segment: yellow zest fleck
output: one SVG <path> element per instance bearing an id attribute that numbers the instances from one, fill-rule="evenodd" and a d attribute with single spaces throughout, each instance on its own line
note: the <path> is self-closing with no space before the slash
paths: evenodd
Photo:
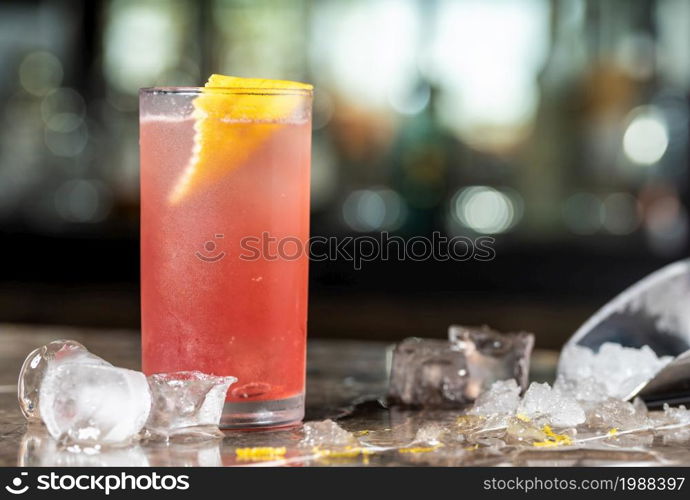
<path id="1" fill-rule="evenodd" d="M 283 458 L 287 451 L 285 447 L 250 447 L 248 448 L 238 448 L 235 450 L 236 456 L 239 460 L 273 460 Z"/>
<path id="2" fill-rule="evenodd" d="M 368 434 L 371 432 L 368 430 L 360 430 L 355 433 L 356 436 L 363 436 Z"/>
<path id="3" fill-rule="evenodd" d="M 618 428 L 611 428 L 607 433 L 608 436 L 614 436 L 618 434 Z"/>
<path id="4" fill-rule="evenodd" d="M 474 445 L 463 448 L 467 451 L 474 451 L 478 449 L 479 447 L 479 445 L 478 444 L 474 444 Z"/>
<path id="5" fill-rule="evenodd" d="M 531 420 L 527 415 L 523 414 L 518 414 L 517 413 L 516 418 L 524 422 L 530 422 Z"/>
<path id="6" fill-rule="evenodd" d="M 373 451 L 365 448 L 352 446 L 347 446 L 341 449 L 323 449 L 315 446 L 312 451 L 321 458 L 352 458 L 360 456 L 366 457 L 367 456 L 373 454 Z"/>
<path id="7" fill-rule="evenodd" d="M 545 440 L 541 441 L 534 442 L 532 446 L 539 447 L 545 447 L 565 445 L 572 445 L 572 440 L 569 435 L 555 433 L 549 425 L 543 425 L 542 431 L 547 436 Z"/>
<path id="8" fill-rule="evenodd" d="M 421 447 L 409 447 L 399 448 L 398 451 L 400 453 L 426 453 L 434 451 L 439 448 L 443 446 L 440 442 L 439 444 L 433 446 Z"/>

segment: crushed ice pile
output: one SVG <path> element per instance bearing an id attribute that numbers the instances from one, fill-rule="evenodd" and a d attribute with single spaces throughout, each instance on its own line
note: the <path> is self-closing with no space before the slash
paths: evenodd
<path id="1" fill-rule="evenodd" d="M 535 336 L 525 333 L 501 334 L 485 326 L 480 328 L 453 325 L 449 329 L 448 340 L 409 338 L 395 346 L 393 353 L 388 397 L 391 402 L 412 406 L 452 407 L 465 405 L 472 402 L 496 380 L 515 379 L 522 389 L 526 387 L 531 353 Z"/>
<path id="2" fill-rule="evenodd" d="M 390 426 L 355 432 L 348 431 L 332 420 L 305 423 L 302 432 L 303 437 L 298 446 L 302 454 L 289 459 L 285 455 L 285 448 L 260 448 L 238 449 L 238 456 L 249 457 L 255 461 L 271 461 L 277 465 L 312 460 L 323 465 L 338 463 L 368 463 L 388 454 L 396 454 L 396 461 L 437 466 L 450 465 L 525 465 L 523 457 L 536 458 L 541 449 L 551 450 L 544 459 L 550 466 L 561 460 L 572 465 L 572 450 L 579 449 L 584 453 L 600 450 L 613 459 L 634 460 L 657 439 L 662 443 L 685 447 L 690 443 L 690 412 L 683 407 L 675 408 L 665 407 L 664 412 L 648 412 L 641 399 L 631 403 L 610 398 L 595 406 L 582 407 L 571 421 L 566 411 L 545 414 L 538 410 L 532 417 L 519 412 L 533 403 L 515 393 L 516 384 L 500 380 L 492 387 L 492 396 L 486 396 L 468 412 L 457 410 L 433 410 L 435 421 L 429 422 L 424 412 L 403 410 L 405 417 Z M 549 386 L 535 385 L 540 388 L 532 394 L 534 398 L 548 393 L 547 398 L 552 398 Z M 566 451 L 560 460 L 553 452 Z M 585 418 L 581 424 L 573 424 Z M 493 406 L 482 406 L 482 402 Z M 385 460 L 381 464 L 391 463 Z"/>
<path id="3" fill-rule="evenodd" d="M 513 379 L 495 382 L 490 389 L 478 398 L 474 407 L 469 410 L 468 414 L 481 416 L 502 417 L 502 422 L 507 422 L 508 418 L 517 415 L 524 416 L 523 420 L 538 420 L 559 427 L 577 426 L 585 421 L 585 414 L 578 402 L 558 386 L 551 387 L 546 383 L 532 383 L 521 399 L 520 394 L 520 389 Z"/>
<path id="4" fill-rule="evenodd" d="M 233 377 L 219 377 L 196 372 L 183 372 L 153 375 L 147 378 L 143 373 L 114 366 L 101 358 L 91 353 L 80 343 L 69 340 L 56 340 L 31 352 L 23 363 L 18 382 L 18 394 L 20 409 L 29 422 L 43 422 L 51 436 L 65 444 L 90 446 L 128 443 L 140 437 L 165 438 L 180 436 L 187 438 L 212 437 L 219 434 L 218 425 L 228 387 L 237 380 Z"/>
<path id="5" fill-rule="evenodd" d="M 422 407 L 429 411 L 446 411 L 445 415 L 454 415 L 450 422 L 424 422 L 423 412 L 416 418 L 416 432 L 409 434 L 409 423 L 393 427 L 385 439 L 376 438 L 376 431 L 359 438 L 330 421 L 306 423 L 302 445 L 316 449 L 347 450 L 363 449 L 370 453 L 391 451 L 414 454 L 434 452 L 438 456 L 454 457 L 472 450 L 483 449 L 490 453 L 504 453 L 509 449 L 532 447 L 578 446 L 582 447 L 611 446 L 625 447 L 646 446 L 659 437 L 663 443 L 690 441 L 690 411 L 683 406 L 675 408 L 665 405 L 663 411 L 649 411 L 642 399 L 628 400 L 671 361 L 672 357 L 659 357 L 647 346 L 637 349 L 610 343 L 603 344 L 597 352 L 575 344 L 565 348 L 560 361 L 558 378 L 553 385 L 535 382 L 527 387 L 527 375 L 533 338 L 530 334 L 501 334 L 485 328 L 451 327 L 448 340 L 409 338 L 394 347 L 392 354 L 388 402 L 406 407 Z M 405 435 L 396 441 L 393 435 Z"/>
<path id="6" fill-rule="evenodd" d="M 513 379 L 495 382 L 488 391 L 479 396 L 468 414 L 488 419 L 495 425 L 504 425 L 510 434 L 511 426 L 526 427 L 515 422 L 529 423 L 531 427 L 575 428 L 582 426 L 590 430 L 607 430 L 614 433 L 621 431 L 646 430 L 683 423 L 690 414 L 685 408 L 665 408 L 664 417 L 650 416 L 643 401 L 637 398 L 631 403 L 627 401 L 636 391 L 671 361 L 671 357 L 659 357 L 647 346 L 637 349 L 605 342 L 596 353 L 586 347 L 574 345 L 566 347 L 561 357 L 558 377 L 552 388 L 549 384 L 533 382 L 521 397 L 521 389 Z"/>
<path id="7" fill-rule="evenodd" d="M 415 464 L 442 465 L 523 464 L 542 448 L 565 450 L 581 449 L 583 453 L 601 451 L 608 456 L 638 457 L 656 440 L 665 445 L 672 444 L 683 447 L 690 444 L 690 411 L 683 407 L 673 408 L 666 405 L 662 411 L 649 411 L 641 398 L 630 402 L 624 397 L 650 379 L 669 362 L 670 358 L 658 358 L 649 347 L 634 349 L 605 343 L 596 354 L 585 347 L 570 347 L 569 359 L 561 361 L 561 373 L 554 384 L 534 382 L 527 387 L 526 378 L 531 338 L 503 336 L 487 329 L 456 329 L 448 341 L 407 339 L 394 349 L 388 401 L 404 404 L 390 408 L 391 427 L 351 433 L 332 420 L 306 423 L 303 428 L 300 448 L 310 450 L 317 461 L 360 460 L 365 463 L 387 453 L 399 454 L 397 458 Z M 455 409 L 456 403 L 472 400 L 474 404 Z M 557 461 L 556 455 L 546 454 L 544 460 Z M 408 406 L 423 406 L 423 411 L 412 411 Z M 562 460 L 573 460 L 566 454 Z"/>
<path id="8" fill-rule="evenodd" d="M 597 353 L 586 347 L 574 344 L 566 346 L 561 355 L 559 363 L 559 375 L 570 383 L 578 399 L 595 400 L 610 397 L 622 399 L 628 399 L 671 361 L 674 357 L 668 356 L 658 357 L 652 349 L 646 345 L 639 349 L 622 346 L 618 344 L 607 342 L 600 346 Z"/>

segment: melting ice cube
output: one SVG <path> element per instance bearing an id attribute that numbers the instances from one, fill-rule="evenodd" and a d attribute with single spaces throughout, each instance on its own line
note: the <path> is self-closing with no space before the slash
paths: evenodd
<path id="1" fill-rule="evenodd" d="M 39 407 L 39 391 L 47 370 L 52 367 L 67 363 L 76 363 L 106 366 L 112 366 L 108 362 L 91 353 L 81 344 L 72 340 L 55 340 L 31 352 L 26 358 L 20 371 L 18 383 L 18 396 L 20 408 L 27 420 L 38 422 L 41 418 Z"/>
<path id="2" fill-rule="evenodd" d="M 425 445 L 436 445 L 441 443 L 442 436 L 448 432 L 448 428 L 444 425 L 432 422 L 425 424 L 418 429 L 412 442 Z"/>
<path id="3" fill-rule="evenodd" d="M 116 367 L 91 353 L 80 343 L 69 340 L 57 340 L 31 352 L 23 364 L 18 383 L 20 409 L 29 421 L 42 420 L 51 436 L 71 445 L 95 445 L 128 442 L 137 436 L 146 423 L 151 434 L 166 437 L 181 434 L 207 437 L 221 435 L 218 426 L 228 387 L 238 379 L 231 377 L 219 377 L 197 372 L 182 372 L 152 375 L 148 380 L 143 373 Z"/>
<path id="4" fill-rule="evenodd" d="M 136 436 L 142 428 L 148 417 L 151 405 L 151 398 L 146 378 L 143 373 L 111 366 L 107 364 L 93 364 L 62 362 L 48 367 L 39 389 L 39 409 L 41 418 L 52 436 L 65 442 L 82 444 L 127 442 Z"/>
<path id="5" fill-rule="evenodd" d="M 306 423 L 303 426 L 303 438 L 298 445 L 301 447 L 335 447 L 356 446 L 358 442 L 354 435 L 341 427 L 331 419 L 326 420 Z"/>
<path id="6" fill-rule="evenodd" d="M 451 326 L 449 330 L 449 340 L 409 338 L 395 346 L 393 354 L 389 391 L 391 401 L 409 405 L 442 406 L 453 406 L 471 403 L 495 381 L 514 378 L 523 390 L 527 382 L 530 355 L 533 344 L 533 336 L 527 333 L 501 334 L 486 327 L 478 328 Z"/>
<path id="7" fill-rule="evenodd" d="M 633 404 L 619 399 L 609 398 L 608 399 L 589 404 L 586 408 L 587 426 L 593 429 L 609 430 L 613 428 L 620 430 L 644 429 L 650 425 L 647 409 L 641 399 L 637 398 Z"/>
<path id="8" fill-rule="evenodd" d="M 457 350 L 449 341 L 409 338 L 397 345 L 394 350 L 389 390 L 390 401 L 411 405 L 420 405 L 441 406 L 451 403 L 466 403 L 468 399 L 465 393 L 468 382 L 468 370 L 467 361 L 463 353 Z"/>
<path id="9" fill-rule="evenodd" d="M 448 330 L 449 340 L 465 352 L 470 368 L 470 376 L 475 379 L 484 380 L 483 389 L 487 388 L 495 381 L 502 380 L 515 379 L 522 390 L 526 389 L 528 380 L 530 358 L 534 342 L 534 335 L 524 332 L 502 334 L 487 327 L 469 327 L 453 325 Z"/>
<path id="10" fill-rule="evenodd" d="M 154 435 L 165 437 L 183 434 L 204 437 L 222 437 L 218 427 L 228 388 L 238 380 L 234 377 L 215 376 L 196 371 L 184 371 L 172 373 L 151 375 L 148 379 L 152 395 L 152 410 L 145 428 Z"/>
<path id="11" fill-rule="evenodd" d="M 547 436 L 543 429 L 537 426 L 535 422 L 523 418 L 517 418 L 514 417 L 507 419 L 506 432 L 505 438 L 508 442 L 520 444 L 546 440 Z"/>

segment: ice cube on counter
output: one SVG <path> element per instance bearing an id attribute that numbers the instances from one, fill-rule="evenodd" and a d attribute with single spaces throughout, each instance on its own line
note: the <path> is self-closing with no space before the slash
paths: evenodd
<path id="1" fill-rule="evenodd" d="M 107 444 L 127 442 L 136 437 L 143 427 L 149 415 L 151 404 L 151 396 L 146 378 L 143 373 L 104 364 L 72 363 L 66 362 L 48 367 L 39 389 L 39 409 L 41 418 L 45 424 L 49 433 L 55 438 L 67 443 L 86 444 L 102 443 Z"/>
<path id="2" fill-rule="evenodd" d="M 415 406 L 461 406 L 472 402 L 495 381 L 514 378 L 523 389 L 527 382 L 530 355 L 533 344 L 533 335 L 524 333 L 502 334 L 485 327 L 478 328 L 458 326 L 450 326 L 448 340 L 409 338 L 394 347 L 389 386 L 389 398 L 392 402 Z"/>
<path id="3" fill-rule="evenodd" d="M 31 352 L 23 363 L 18 382 L 18 394 L 21 411 L 29 421 L 42 421 L 52 437 L 68 445 L 95 446 L 126 443 L 138 439 L 146 423 L 149 437 L 168 437 L 180 435 L 200 437 L 222 437 L 218 427 L 228 388 L 237 378 L 215 376 L 196 371 L 157 374 L 148 378 L 141 372 L 116 367 L 90 352 L 80 343 L 70 340 L 56 340 Z"/>
<path id="4" fill-rule="evenodd" d="M 608 398 L 608 399 L 591 403 L 586 408 L 586 423 L 589 428 L 594 429 L 606 430 L 615 429 L 618 431 L 623 430 L 631 430 L 648 428 L 650 424 L 647 409 L 644 403 L 641 399 L 636 399 L 634 403 L 630 403 L 616 398 Z"/>
<path id="5" fill-rule="evenodd" d="M 522 390 L 527 389 L 530 359 L 534 343 L 534 335 L 526 332 L 510 333 L 500 333 L 486 326 L 478 327 L 471 327 L 456 325 L 450 325 L 448 332 L 449 340 L 460 350 L 464 352 L 470 368 L 470 377 L 477 381 L 483 381 L 482 390 L 487 389 L 493 382 L 501 380 L 515 379 Z M 474 394 L 473 400 L 479 395 L 480 391 Z"/>
<path id="6" fill-rule="evenodd" d="M 592 400 L 596 395 L 592 393 L 591 388 L 599 386 L 601 390 L 600 400 L 609 397 L 621 399 L 626 399 L 632 396 L 636 391 L 650 380 L 674 358 L 670 356 L 658 357 L 652 349 L 645 345 L 640 349 L 623 346 L 619 344 L 607 342 L 602 344 L 596 353 L 587 347 L 574 344 L 566 346 L 563 350 L 559 362 L 559 373 L 565 380 L 574 384 L 574 390 L 579 393 L 588 395 Z"/>
<path id="7" fill-rule="evenodd" d="M 456 349 L 456 346 L 448 341 L 431 339 L 408 338 L 396 346 L 393 352 L 393 356 L 389 388 L 389 398 L 392 402 L 410 405 L 433 406 L 442 406 L 467 403 L 471 400 L 466 394 L 469 371 L 464 353 Z"/>
<path id="8" fill-rule="evenodd" d="M 545 441 L 547 436 L 542 427 L 538 427 L 534 422 L 522 416 L 521 418 L 511 418 L 507 421 L 505 438 L 509 443 L 524 444 L 529 444 L 535 442 Z"/>
<path id="9" fill-rule="evenodd" d="M 198 371 L 184 371 L 178 372 L 152 375 L 147 378 L 152 396 L 152 409 L 145 428 L 154 436 L 167 438 L 178 435 L 184 435 L 200 437 L 223 437 L 218 428 L 228 388 L 238 380 L 234 377 L 209 375 Z"/>
<path id="10" fill-rule="evenodd" d="M 357 446 L 358 442 L 355 436 L 350 432 L 344 429 L 330 418 L 322 421 L 307 422 L 302 426 L 303 437 L 299 444 L 300 447 L 305 447 L 309 448 L 316 447 L 328 447 L 335 448 L 351 446 Z"/>
<path id="11" fill-rule="evenodd" d="M 413 440 L 413 444 L 424 444 L 433 446 L 441 443 L 442 436 L 448 432 L 447 426 L 437 423 L 428 423 L 421 426 L 417 431 Z"/>
<path id="12" fill-rule="evenodd" d="M 67 363 L 75 363 L 106 366 L 112 366 L 108 362 L 90 352 L 81 344 L 72 340 L 55 340 L 32 351 L 26 358 L 20 371 L 18 383 L 18 397 L 20 409 L 27 420 L 33 422 L 39 422 L 41 418 L 39 404 L 39 391 L 47 370 L 52 367 Z"/>

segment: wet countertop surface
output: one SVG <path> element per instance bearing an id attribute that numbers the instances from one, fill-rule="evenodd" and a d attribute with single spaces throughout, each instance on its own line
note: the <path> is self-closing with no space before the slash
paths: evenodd
<path id="1" fill-rule="evenodd" d="M 539 447 L 507 445 L 489 434 L 475 435 L 463 434 L 463 412 L 459 410 L 409 410 L 386 407 L 380 403 L 387 387 L 386 364 L 387 343 L 355 341 L 311 341 L 308 354 L 307 422 L 331 418 L 356 437 L 358 445 L 336 450 L 307 448 L 299 445 L 305 434 L 301 427 L 246 432 L 226 430 L 224 439 L 176 443 L 142 442 L 130 446 L 85 453 L 61 448 L 40 426 L 27 426 L 19 410 L 16 395 L 16 379 L 25 356 L 36 347 L 59 338 L 67 338 L 79 341 L 96 354 L 119 366 L 135 369 L 139 368 L 139 336 L 134 332 L 0 325 L 0 466 L 250 466 L 259 465 L 322 466 L 357 466 L 422 465 L 441 466 L 494 465 L 534 466 L 663 465 L 690 465 L 690 432 L 683 430 L 670 436 L 641 432 L 592 440 L 586 445 Z M 419 429 L 436 425 L 457 430 L 457 446 L 432 446 L 415 444 Z M 532 375 L 539 379 L 547 378 L 555 363 L 555 353 L 538 353 L 533 359 Z"/>

